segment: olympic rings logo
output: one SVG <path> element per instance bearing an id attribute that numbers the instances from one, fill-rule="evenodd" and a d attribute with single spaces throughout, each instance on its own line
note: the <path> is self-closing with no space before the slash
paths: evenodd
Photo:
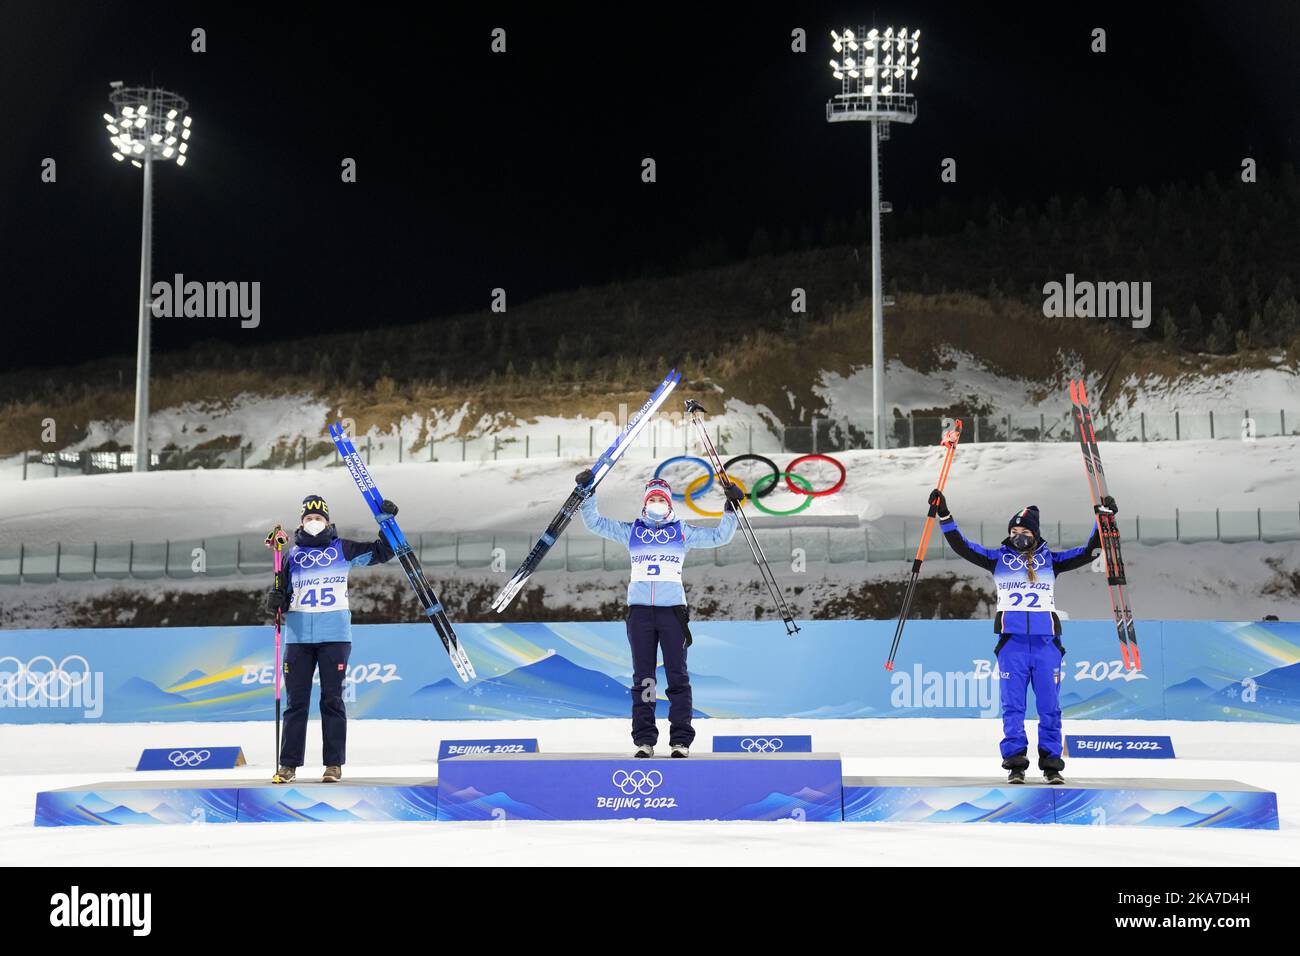
<path id="1" fill-rule="evenodd" d="M 168 754 L 168 759 L 175 767 L 196 767 L 210 759 L 211 753 L 207 749 L 198 751 L 190 750 L 175 750 Z"/>
<path id="2" fill-rule="evenodd" d="M 676 523 L 660 528 L 654 528 L 638 523 L 635 530 L 638 539 L 643 543 L 665 544 L 677 537 L 678 533 Z"/>
<path id="3" fill-rule="evenodd" d="M 1002 561 L 1011 571 L 1023 571 L 1029 563 L 1023 556 L 1013 552 L 1003 552 Z M 1041 551 L 1036 551 L 1031 559 L 1034 570 L 1043 568 L 1047 561 L 1047 555 Z"/>
<path id="4" fill-rule="evenodd" d="M 766 753 L 780 751 L 785 743 L 779 738 L 745 738 L 740 741 L 740 748 L 747 752 Z"/>
<path id="5" fill-rule="evenodd" d="M 614 771 L 610 781 L 623 793 L 630 796 L 635 794 L 648 795 L 664 783 L 662 774 L 659 770 L 643 771 L 639 770 L 627 771 L 621 769 Z"/>
<path id="6" fill-rule="evenodd" d="M 0 698 L 16 703 L 36 700 L 38 695 L 53 703 L 65 700 L 74 688 L 84 685 L 91 676 L 88 660 L 79 655 L 68 655 L 56 665 L 51 657 L 41 655 L 33 658 L 25 663 L 12 656 L 0 657 Z M 6 670 L 5 663 L 12 661 L 17 670 Z M 68 664 L 79 660 L 81 667 L 70 669 Z M 48 669 L 41 669 L 41 662 L 48 662 Z M 25 684 L 26 692 L 21 692 Z"/>
<path id="7" fill-rule="evenodd" d="M 331 546 L 321 550 L 304 550 L 296 551 L 293 556 L 293 563 L 299 567 L 327 566 L 340 558 L 339 552 L 335 547 Z"/>
<path id="8" fill-rule="evenodd" d="M 730 482 L 738 486 L 744 494 L 744 500 L 752 503 L 757 510 L 773 516 L 785 516 L 797 514 L 809 508 L 815 498 L 833 495 L 843 488 L 847 479 L 847 470 L 843 463 L 829 455 L 813 454 L 798 456 L 789 463 L 783 472 L 771 458 L 756 454 L 744 454 L 734 456 L 722 464 L 722 470 Z M 697 505 L 697 499 L 711 488 L 718 476 L 711 464 L 702 458 L 686 455 L 678 455 L 662 461 L 654 472 L 654 477 L 659 478 L 664 470 L 675 463 L 683 462 L 702 466 L 703 474 L 688 482 L 684 493 L 672 493 L 675 500 L 684 501 L 691 510 L 704 517 L 721 517 L 724 512 L 704 510 Z M 838 470 L 838 478 L 828 487 L 816 489 L 811 480 L 795 472 L 798 466 L 810 462 L 826 462 Z M 793 508 L 784 510 L 770 508 L 760 500 L 774 492 L 781 481 L 786 490 L 805 499 Z M 733 465 L 744 461 L 755 461 L 769 469 L 769 473 L 761 476 L 749 488 L 731 472 Z"/>

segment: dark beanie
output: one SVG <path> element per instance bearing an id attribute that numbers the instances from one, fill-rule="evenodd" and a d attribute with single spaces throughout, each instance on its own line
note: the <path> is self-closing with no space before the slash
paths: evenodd
<path id="1" fill-rule="evenodd" d="M 1019 525 L 1028 529 L 1034 534 L 1035 538 L 1041 539 L 1040 528 L 1040 516 L 1038 506 L 1030 505 L 1013 515 L 1008 524 L 1008 533 L 1012 527 Z"/>
<path id="2" fill-rule="evenodd" d="M 329 514 L 328 507 L 324 499 L 320 495 L 312 494 L 303 499 L 300 515 L 300 521 L 309 515 L 318 515 L 329 521 Z"/>

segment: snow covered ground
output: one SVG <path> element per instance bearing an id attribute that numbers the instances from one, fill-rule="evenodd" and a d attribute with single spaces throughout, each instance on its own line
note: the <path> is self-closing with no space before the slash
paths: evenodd
<path id="1" fill-rule="evenodd" d="M 264 532 L 275 522 L 296 525 L 298 504 L 308 492 L 324 495 L 341 530 L 369 528 L 371 519 L 350 477 L 342 467 L 310 471 L 227 470 L 109 474 L 0 484 L 0 545 L 22 541 L 71 543 L 182 540 L 222 534 Z M 1278 510 L 1296 514 L 1300 504 L 1300 436 L 1242 441 L 1193 441 L 1158 443 L 1102 443 L 1101 452 L 1112 492 L 1121 505 L 1121 515 L 1173 520 L 1176 508 L 1186 511 Z M 541 531 L 571 488 L 581 459 L 534 459 L 525 461 L 451 462 L 372 466 L 371 472 L 385 495 L 400 504 L 402 525 L 410 531 Z M 1002 521 L 1028 503 L 1040 505 L 1044 522 L 1088 523 L 1091 503 L 1077 443 L 971 443 L 960 447 L 948 481 L 949 502 L 959 522 Z M 854 516 L 867 523 L 891 516 L 924 517 L 926 495 L 937 477 L 943 451 L 937 447 L 839 453 L 849 476 L 841 492 L 817 499 L 800 517 Z M 682 452 L 679 448 L 621 462 L 600 487 L 598 499 L 605 514 L 630 520 L 639 509 L 642 485 L 659 461 Z M 678 463 L 664 474 L 679 487 L 701 472 L 698 465 Z M 799 468 L 822 489 L 836 472 L 825 464 Z M 772 508 L 789 508 L 799 501 L 783 490 L 771 498 Z M 717 492 L 709 492 L 703 506 L 717 508 Z M 775 456 L 782 466 L 795 456 Z M 682 517 L 696 517 L 681 507 Z"/>
<path id="2" fill-rule="evenodd" d="M 1280 831 L 1229 831 L 991 824 L 843 824 L 626 821 L 581 823 L 277 824 L 36 828 L 32 824 L 36 791 L 104 781 L 140 779 L 132 768 L 142 748 L 190 742 L 243 746 L 251 765 L 238 771 L 208 771 L 208 777 L 263 779 L 272 772 L 269 723 L 0 726 L 0 860 L 10 865 L 272 865 L 412 865 L 453 862 L 457 865 L 583 864 L 606 865 L 877 865 L 987 864 L 1006 860 L 1009 846 L 1023 863 L 1091 866 L 1188 865 L 1271 866 L 1300 864 L 1300 731 L 1295 726 L 1227 723 L 1088 721 L 1088 733 L 1170 734 L 1180 758 L 1172 761 L 1070 760 L 1065 775 L 1076 778 L 1137 777 L 1240 780 L 1278 793 Z M 1002 780 L 996 748 L 1001 727 L 993 720 L 698 720 L 697 750 L 707 750 L 711 735 L 767 732 L 812 733 L 816 750 L 842 753 L 845 775 L 974 776 Z M 627 721 L 596 719 L 522 722 L 351 721 L 348 776 L 435 777 L 437 744 L 442 738 L 537 737 L 546 752 L 627 752 Z M 317 722 L 308 732 L 309 756 L 320 743 Z"/>

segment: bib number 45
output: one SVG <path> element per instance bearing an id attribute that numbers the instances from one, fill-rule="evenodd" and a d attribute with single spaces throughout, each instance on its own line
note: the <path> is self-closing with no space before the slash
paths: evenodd
<path id="1" fill-rule="evenodd" d="M 297 604 L 303 607 L 329 607 L 337 603 L 334 585 L 306 589 L 299 595 Z"/>

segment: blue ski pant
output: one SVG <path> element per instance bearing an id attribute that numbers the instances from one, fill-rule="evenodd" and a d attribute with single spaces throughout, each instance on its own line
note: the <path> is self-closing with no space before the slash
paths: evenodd
<path id="1" fill-rule="evenodd" d="M 283 685 L 287 700 L 284 716 L 280 758 L 280 765 L 294 768 L 303 766 L 309 708 L 314 673 L 320 668 L 320 710 L 324 766 L 341 766 L 345 763 L 347 720 L 343 694 L 343 685 L 351 649 L 351 641 L 314 643 L 289 643 L 284 646 Z"/>
<path id="2" fill-rule="evenodd" d="M 670 606 L 630 605 L 626 625 L 632 660 L 633 684 L 630 690 L 632 706 L 632 740 L 637 746 L 657 743 L 656 705 L 658 688 L 656 674 L 658 655 L 661 651 L 667 684 L 665 691 L 669 702 L 670 744 L 691 745 L 696 734 L 691 722 L 693 709 L 692 694 L 687 667 L 687 634 L 679 608 Z"/>
<path id="3" fill-rule="evenodd" d="M 999 747 L 1006 766 L 1011 769 L 1013 763 L 1024 769 L 1016 759 L 1027 754 L 1028 740 L 1024 725 L 1028 689 L 1032 685 L 1039 716 L 1038 743 L 1040 768 L 1045 769 L 1044 760 L 1060 770 L 1062 753 L 1061 712 L 1058 692 L 1064 653 L 1058 639 L 1047 635 L 1010 634 L 1001 636 L 997 655 L 1004 736 Z"/>

